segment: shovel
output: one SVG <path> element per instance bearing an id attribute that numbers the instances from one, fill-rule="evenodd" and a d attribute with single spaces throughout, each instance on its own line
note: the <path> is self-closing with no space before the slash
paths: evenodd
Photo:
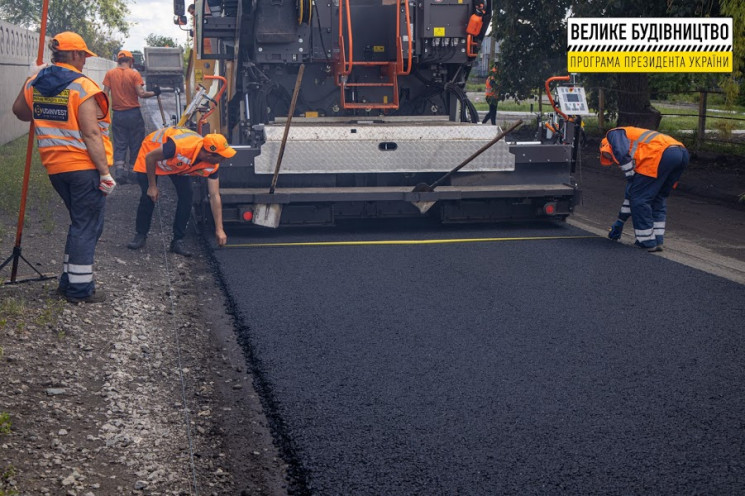
<path id="1" fill-rule="evenodd" d="M 157 101 L 162 119 L 162 124 L 164 128 L 167 127 L 167 123 L 165 114 L 162 102 L 160 96 L 161 95 L 157 95 Z"/>
<path id="2" fill-rule="evenodd" d="M 304 71 L 304 65 L 300 65 L 290 106 L 278 155 L 272 182 L 269 191 L 269 195 L 273 195 L 275 190 L 276 185 L 292 118 L 294 112 L 299 91 Z M 253 223 L 264 227 L 277 228 L 280 221 L 282 205 L 278 204 L 256 204 L 254 207 Z"/>
<path id="3" fill-rule="evenodd" d="M 507 130 L 502 132 L 489 142 L 484 145 L 477 151 L 457 166 L 430 185 L 426 183 L 418 183 L 411 192 L 433 192 L 436 187 L 440 185 L 454 173 L 458 171 L 500 140 L 523 124 L 523 120 L 520 120 Z M 420 211 L 423 215 L 437 202 L 436 201 L 420 201 L 412 202 Z"/>

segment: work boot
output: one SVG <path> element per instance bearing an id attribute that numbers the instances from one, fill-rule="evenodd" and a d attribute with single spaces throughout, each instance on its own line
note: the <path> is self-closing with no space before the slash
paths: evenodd
<path id="1" fill-rule="evenodd" d="M 644 249 L 649 252 L 662 252 L 664 248 L 660 245 L 658 245 L 644 244 L 638 241 L 635 241 L 634 245 L 640 248 Z"/>
<path id="2" fill-rule="evenodd" d="M 172 252 L 181 255 L 185 257 L 191 257 L 192 253 L 185 247 L 183 240 L 175 240 L 171 242 L 170 251 Z"/>
<path id="3" fill-rule="evenodd" d="M 72 297 L 68 296 L 66 298 L 68 302 L 73 303 L 100 303 L 106 301 L 106 294 L 103 290 L 99 289 L 94 291 L 91 295 L 81 298 Z"/>
<path id="4" fill-rule="evenodd" d="M 131 242 L 126 246 L 132 250 L 137 250 L 142 248 L 146 244 L 146 240 L 147 236 L 143 234 L 137 233 Z"/>

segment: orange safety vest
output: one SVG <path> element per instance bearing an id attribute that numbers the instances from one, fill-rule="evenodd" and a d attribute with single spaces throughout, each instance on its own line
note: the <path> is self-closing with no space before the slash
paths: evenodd
<path id="1" fill-rule="evenodd" d="M 143 142 L 134 165 L 134 171 L 146 173 L 146 162 L 145 158 L 147 154 L 163 145 L 169 138 L 173 140 L 176 146 L 176 152 L 174 157 L 156 162 L 156 175 L 167 175 L 171 174 L 192 175 L 206 177 L 212 174 L 218 170 L 220 164 L 214 164 L 202 161 L 197 162 L 197 157 L 203 146 L 203 136 L 187 128 L 173 127 L 168 127 L 155 131 L 147 136 Z"/>
<path id="2" fill-rule="evenodd" d="M 113 148 L 109 137 L 110 121 L 108 98 L 95 82 L 85 76 L 73 66 L 62 63 L 54 64 L 79 73 L 80 77 L 71 82 L 66 88 L 56 95 L 45 97 L 30 84 L 39 76 L 28 79 L 24 87 L 25 100 L 32 110 L 35 134 L 42 163 L 50 175 L 81 170 L 97 169 L 88 152 L 78 122 L 78 109 L 82 103 L 92 97 L 96 99 L 102 113 L 98 120 L 108 164 L 113 164 Z"/>
<path id="3" fill-rule="evenodd" d="M 623 129 L 630 142 L 629 154 L 635 162 L 635 171 L 646 176 L 656 178 L 658 175 L 658 168 L 662 155 L 667 148 L 671 146 L 676 146 L 685 147 L 682 143 L 667 135 L 661 133 L 657 131 L 634 127 L 620 127 L 614 129 Z"/>

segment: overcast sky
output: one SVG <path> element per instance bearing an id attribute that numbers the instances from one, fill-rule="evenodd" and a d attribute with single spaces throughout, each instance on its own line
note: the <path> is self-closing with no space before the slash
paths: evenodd
<path id="1" fill-rule="evenodd" d="M 145 45 L 145 39 L 148 35 L 153 34 L 169 37 L 175 40 L 179 45 L 183 45 L 187 38 L 187 32 L 182 30 L 173 23 L 173 0 L 134 0 L 130 5 L 130 14 L 127 19 L 131 24 L 129 37 L 123 40 L 123 48 L 129 50 L 142 50 Z M 184 4 L 188 5 L 192 1 L 186 0 Z"/>

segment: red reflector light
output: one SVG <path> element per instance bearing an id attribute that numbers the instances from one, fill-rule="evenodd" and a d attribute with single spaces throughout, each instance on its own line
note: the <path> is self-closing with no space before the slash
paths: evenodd
<path id="1" fill-rule="evenodd" d="M 248 222 L 252 220 L 253 216 L 253 212 L 249 210 L 247 210 L 243 212 L 242 216 L 243 220 Z"/>
<path id="2" fill-rule="evenodd" d="M 554 202 L 549 202 L 544 205 L 543 210 L 546 215 L 555 215 L 556 213 L 556 203 Z"/>

